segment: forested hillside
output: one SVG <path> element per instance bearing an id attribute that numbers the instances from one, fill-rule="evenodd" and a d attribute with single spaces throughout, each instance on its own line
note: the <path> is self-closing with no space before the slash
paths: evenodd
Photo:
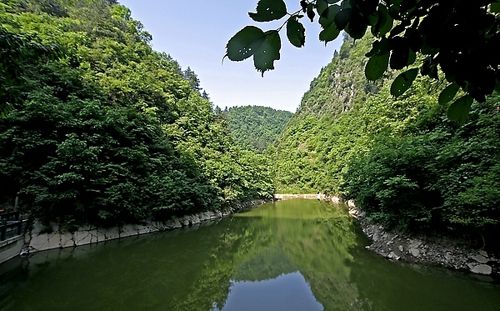
<path id="1" fill-rule="evenodd" d="M 2 111 L 0 118 L 0 200 L 2 206 L 16 206 L 25 212 L 46 221 L 59 221 L 66 225 L 83 223 L 108 224 L 131 222 L 224 207 L 238 201 L 270 196 L 273 188 L 263 156 L 234 147 L 224 120 L 214 114 L 212 104 L 201 95 L 193 72 L 187 77 L 176 61 L 167 54 L 156 52 L 150 46 L 151 37 L 138 21 L 133 20 L 128 9 L 111 0 L 9 0 L 0 4 L 0 101 Z"/>
<path id="2" fill-rule="evenodd" d="M 289 123 L 276 147 L 276 183 L 278 192 L 313 192 L 320 191 L 332 194 L 342 194 L 345 198 L 352 199 L 374 219 L 389 225 L 418 230 L 434 229 L 486 234 L 490 234 L 499 228 L 500 216 L 500 119 L 498 112 L 500 95 L 493 95 L 483 104 L 474 103 L 469 119 L 463 125 L 451 122 L 446 116 L 447 105 L 438 105 L 438 94 L 445 84 L 418 77 L 412 88 L 402 96 L 396 99 L 390 95 L 390 78 L 394 73 L 386 73 L 386 77 L 376 83 L 366 81 L 363 71 L 365 63 L 364 54 L 368 52 L 370 37 L 355 41 L 347 38 L 339 52 L 311 84 L 311 89 L 305 94 L 299 110 Z"/>
<path id="3" fill-rule="evenodd" d="M 269 107 L 255 106 L 243 106 L 239 107 L 232 107 L 223 112 L 224 116 L 228 123 L 230 132 L 235 142 L 245 149 L 253 150 L 261 152 L 274 143 L 283 130 L 289 120 L 293 114 L 287 111 L 277 110 Z"/>

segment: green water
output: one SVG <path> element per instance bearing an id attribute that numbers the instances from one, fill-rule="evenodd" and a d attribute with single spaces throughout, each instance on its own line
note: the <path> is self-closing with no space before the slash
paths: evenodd
<path id="1" fill-rule="evenodd" d="M 197 228 L 161 233 L 75 249 L 40 253 L 28 259 L 17 259 L 0 266 L 0 310 L 255 310 L 481 310 L 500 310 L 500 285 L 485 277 L 481 278 L 440 269 L 393 263 L 374 255 L 365 249 L 366 242 L 342 208 L 315 201 L 293 200 L 266 205 L 215 223 Z"/>

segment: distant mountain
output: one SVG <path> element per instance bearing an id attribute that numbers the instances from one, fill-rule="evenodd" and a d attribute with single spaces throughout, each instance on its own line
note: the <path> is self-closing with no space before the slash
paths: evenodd
<path id="1" fill-rule="evenodd" d="M 256 106 L 243 106 L 241 107 L 232 107 L 224 111 L 223 113 L 228 123 L 230 132 L 236 142 L 243 148 L 261 152 L 274 143 L 290 119 L 294 114 L 288 111 L 276 110 L 268 107 Z"/>

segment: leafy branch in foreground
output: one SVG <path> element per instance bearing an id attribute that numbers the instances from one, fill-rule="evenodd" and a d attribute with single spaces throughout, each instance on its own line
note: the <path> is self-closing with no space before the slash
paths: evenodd
<path id="1" fill-rule="evenodd" d="M 286 35 L 290 43 L 299 48 L 305 45 L 305 28 L 301 21 L 306 15 L 313 23 L 316 17 L 322 29 L 319 35 L 319 40 L 327 43 L 337 38 L 342 30 L 355 39 L 363 38 L 369 27 L 375 39 L 370 52 L 365 55 L 369 58 L 365 69 L 366 79 L 371 80 L 380 79 L 389 68 L 396 70 L 409 68 L 395 79 L 391 88 L 391 94 L 396 97 L 402 95 L 412 84 L 418 73 L 439 80 L 438 71 L 442 71 L 448 83 L 440 97 L 439 104 L 447 104 L 454 100 L 460 88 L 464 94 L 449 106 L 448 116 L 454 121 L 462 121 L 466 119 L 473 99 L 483 103 L 486 97 L 500 88 L 500 0 L 479 0 L 473 1 L 459 0 L 449 1 L 427 0 L 329 0 L 299 1 L 300 9 L 289 14 L 284 0 L 259 0 L 256 11 L 248 14 L 255 22 L 269 22 L 284 19 L 282 26 L 274 30 L 264 31 L 254 26 L 246 26 L 228 41 L 226 57 L 233 61 L 241 61 L 253 56 L 254 65 L 263 75 L 266 71 L 274 69 L 274 62 L 280 59 L 281 41 L 279 33 L 286 24 Z M 422 62 L 417 61 L 417 55 L 421 55 Z"/>

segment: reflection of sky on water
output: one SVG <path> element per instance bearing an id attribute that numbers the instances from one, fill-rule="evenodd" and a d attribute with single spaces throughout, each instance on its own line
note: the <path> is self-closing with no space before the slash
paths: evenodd
<path id="1" fill-rule="evenodd" d="M 283 311 L 305 310 L 360 311 L 364 310 L 411 311 L 471 310 L 500 311 L 500 288 L 497 282 L 476 279 L 467 275 L 446 270 L 391 262 L 364 249 L 364 237 L 360 236 L 345 209 L 315 201 L 292 200 L 268 204 L 210 225 L 109 242 L 105 244 L 41 253 L 28 258 L 17 258 L 0 266 L 0 311 L 49 310 L 73 311 L 104 310 L 115 311 L 158 310 L 187 311 L 228 310 Z"/>
<path id="2" fill-rule="evenodd" d="M 236 310 L 240 311 L 251 310 L 268 311 L 282 310 L 293 311 L 295 310 L 300 311 L 304 310 L 311 311 L 324 309 L 322 305 L 316 299 L 309 285 L 300 272 L 295 272 L 287 274 L 281 275 L 273 279 L 258 281 L 232 281 L 231 284 L 229 295 L 222 310 L 227 311 Z"/>

